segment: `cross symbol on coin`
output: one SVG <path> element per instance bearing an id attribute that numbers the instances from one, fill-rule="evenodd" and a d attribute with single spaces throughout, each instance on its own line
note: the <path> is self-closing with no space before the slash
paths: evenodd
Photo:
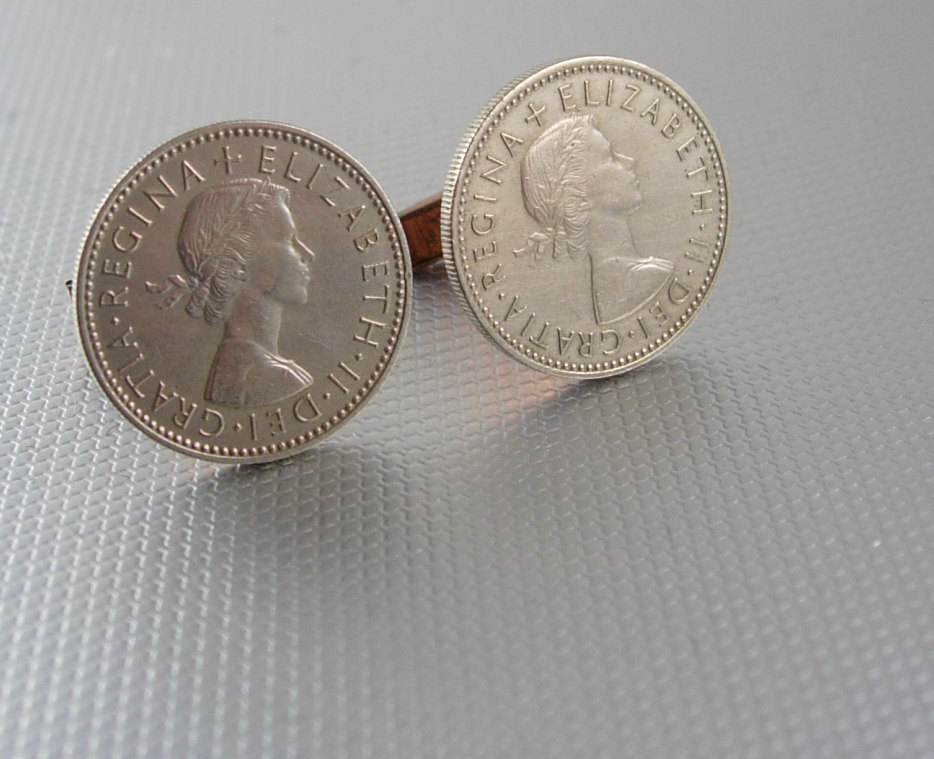
<path id="1" fill-rule="evenodd" d="M 240 163 L 242 159 L 242 155 L 238 154 L 235 158 L 230 155 L 230 146 L 226 144 L 223 148 L 223 158 L 214 160 L 214 164 L 217 165 L 221 163 L 225 164 L 226 171 L 227 175 L 232 173 L 231 168 L 232 163 Z"/>

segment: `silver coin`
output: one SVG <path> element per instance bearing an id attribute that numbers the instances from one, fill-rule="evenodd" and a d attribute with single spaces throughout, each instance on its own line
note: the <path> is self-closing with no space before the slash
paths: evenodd
<path id="1" fill-rule="evenodd" d="M 262 462 L 292 455 L 327 435 L 358 412 L 385 378 L 404 332 L 410 308 L 411 266 L 401 224 L 384 193 L 361 165 L 335 145 L 306 131 L 274 122 L 226 122 L 191 131 L 158 147 L 129 170 L 105 200 L 91 226 L 79 263 L 75 293 L 79 333 L 93 373 L 110 399 L 130 421 L 154 439 L 178 451 L 218 462 Z"/>
<path id="2" fill-rule="evenodd" d="M 566 377 L 600 377 L 623 373 L 653 358 L 676 338 L 694 318 L 713 284 L 723 255 L 728 226 L 728 186 L 719 145 L 700 110 L 675 83 L 644 65 L 612 57 L 587 57 L 564 61 L 527 74 L 507 86 L 487 105 L 463 139 L 448 176 L 441 207 L 442 248 L 449 277 L 473 321 L 495 344 L 529 367 Z"/>

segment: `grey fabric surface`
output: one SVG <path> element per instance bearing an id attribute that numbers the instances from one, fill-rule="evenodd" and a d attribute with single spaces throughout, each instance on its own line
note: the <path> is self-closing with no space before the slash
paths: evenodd
<path id="1" fill-rule="evenodd" d="M 791 2 L 769 7 L 748 3 L 433 4 L 402 1 L 384 5 L 320 3 L 5 4 L 0 32 L 0 462 L 0 757 L 737 757 L 934 757 L 934 338 L 934 266 L 931 5 L 926 3 Z M 589 52 L 639 59 L 676 80 L 699 102 L 719 136 L 732 180 L 734 223 L 721 277 L 697 323 L 657 361 L 627 376 L 588 384 L 559 381 L 524 368 L 498 352 L 471 326 L 438 269 L 417 278 L 412 325 L 392 375 L 360 416 L 317 448 L 280 465 L 220 468 L 164 450 L 124 422 L 96 386 L 81 354 L 66 290 L 89 217 L 122 170 L 155 145 L 193 126 L 230 118 L 266 118 L 298 124 L 340 144 L 367 166 L 400 209 L 439 189 L 462 131 L 500 86 L 529 67 Z"/>

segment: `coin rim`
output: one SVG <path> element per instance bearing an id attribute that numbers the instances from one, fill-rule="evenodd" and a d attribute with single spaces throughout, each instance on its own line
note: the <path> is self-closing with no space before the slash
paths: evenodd
<path id="1" fill-rule="evenodd" d="M 407 240 L 399 217 L 384 190 L 356 158 L 332 142 L 312 132 L 286 123 L 265 120 L 245 119 L 216 122 L 190 130 L 171 139 L 151 150 L 124 171 L 98 206 L 87 227 L 75 272 L 75 306 L 73 314 L 84 356 L 98 384 L 111 402 L 134 427 L 168 448 L 202 460 L 227 464 L 257 464 L 284 459 L 306 450 L 341 427 L 364 407 L 382 384 L 394 365 L 408 326 L 412 308 L 412 266 Z M 88 328 L 89 319 L 84 295 L 90 275 L 85 264 L 103 219 L 121 194 L 146 167 L 168 151 L 200 137 L 208 140 L 228 130 L 270 130 L 290 133 L 328 151 L 347 163 L 361 176 L 383 204 L 399 245 L 405 290 L 403 296 L 403 312 L 393 347 L 379 376 L 349 411 L 342 409 L 334 415 L 344 414 L 337 423 L 326 422 L 321 425 L 324 429 L 306 441 L 289 445 L 292 441 L 286 441 L 286 447 L 273 452 L 217 454 L 180 443 L 163 436 L 156 430 L 142 424 L 105 380 L 94 351 Z"/>
<path id="2" fill-rule="evenodd" d="M 705 115 L 683 88 L 667 77 L 642 63 L 612 56 L 583 56 L 563 60 L 532 69 L 510 81 L 481 110 L 462 138 L 451 164 L 442 194 L 441 209 L 441 243 L 446 272 L 451 285 L 470 320 L 487 339 L 508 355 L 529 367 L 545 373 L 572 379 L 595 379 L 623 374 L 653 359 L 673 343 L 692 323 L 707 301 L 721 268 L 730 229 L 730 184 L 720 144 Z M 494 112 L 522 89 L 551 74 L 569 72 L 575 68 L 584 68 L 591 66 L 622 66 L 640 71 L 672 89 L 693 111 L 705 129 L 719 160 L 723 184 L 723 226 L 716 266 L 706 282 L 703 297 L 673 334 L 664 335 L 641 356 L 616 367 L 599 370 L 574 370 L 552 367 L 528 356 L 508 344 L 489 327 L 466 291 L 455 253 L 454 230 L 454 202 L 469 156 L 473 151 L 477 140 Z"/>

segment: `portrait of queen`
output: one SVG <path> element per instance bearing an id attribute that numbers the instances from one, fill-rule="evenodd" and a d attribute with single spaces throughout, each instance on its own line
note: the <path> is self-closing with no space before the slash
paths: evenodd
<path id="1" fill-rule="evenodd" d="M 178 234 L 177 251 L 185 273 L 171 276 L 161 287 L 147 283 L 148 290 L 160 293 L 175 288 L 162 307 L 171 306 L 188 296 L 185 308 L 190 316 L 224 328 L 205 383 L 204 398 L 213 403 L 237 408 L 276 402 L 312 384 L 313 377 L 305 368 L 279 354 L 279 335 L 283 309 L 307 302 L 313 251 L 299 239 L 289 207 L 289 190 L 265 180 L 246 178 L 227 181 L 197 195 L 187 206 Z"/>
<path id="2" fill-rule="evenodd" d="M 552 124 L 531 144 L 520 165 L 521 189 L 526 210 L 540 227 L 529 236 L 525 247 L 513 253 L 518 257 L 528 259 L 530 263 L 570 260 L 589 260 L 593 312 L 597 324 L 608 325 L 632 315 L 655 301 L 673 279 L 673 263 L 664 259 L 640 256 L 631 235 L 629 218 L 644 204 L 634 160 L 614 150 L 606 136 L 597 127 L 593 117 L 574 115 Z"/>

